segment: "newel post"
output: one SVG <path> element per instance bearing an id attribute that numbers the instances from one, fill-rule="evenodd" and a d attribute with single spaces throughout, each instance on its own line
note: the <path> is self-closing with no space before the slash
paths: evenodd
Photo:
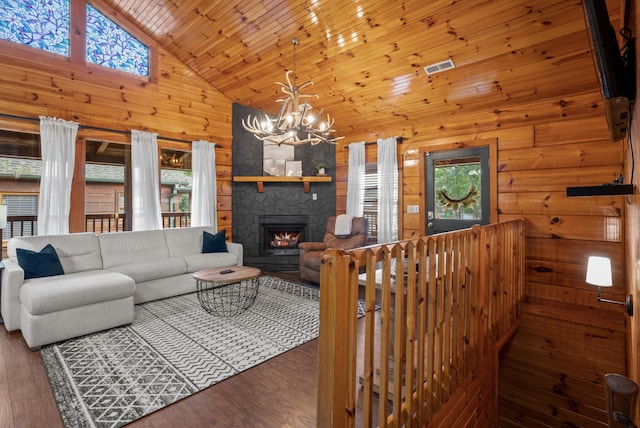
<path id="1" fill-rule="evenodd" d="M 355 409 L 349 398 L 349 374 L 350 350 L 348 328 L 351 324 L 349 317 L 350 291 L 349 282 L 351 259 L 343 250 L 333 249 L 327 249 L 322 256 L 320 275 L 321 292 L 320 305 L 320 319 L 318 349 L 318 374 L 317 427 L 321 428 L 354 426 L 355 418 Z"/>

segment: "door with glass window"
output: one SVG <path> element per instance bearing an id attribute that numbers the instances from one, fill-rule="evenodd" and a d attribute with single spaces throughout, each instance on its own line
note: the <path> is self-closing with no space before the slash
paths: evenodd
<path id="1" fill-rule="evenodd" d="M 478 147 L 457 150 L 430 152 L 425 153 L 425 161 L 426 227 L 427 235 L 440 233 L 467 228 L 477 224 L 485 225 L 490 223 L 490 201 L 489 147 Z"/>

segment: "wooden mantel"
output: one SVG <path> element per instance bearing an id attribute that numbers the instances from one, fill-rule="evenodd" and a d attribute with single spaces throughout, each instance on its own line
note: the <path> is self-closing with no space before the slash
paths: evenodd
<path id="1" fill-rule="evenodd" d="M 264 192 L 264 183 L 267 182 L 292 182 L 290 183 L 300 182 L 304 184 L 304 192 L 308 193 L 310 190 L 310 182 L 332 182 L 332 176 L 327 175 L 325 176 L 237 176 L 233 177 L 233 182 L 253 182 L 257 183 L 257 188 L 259 193 Z"/>

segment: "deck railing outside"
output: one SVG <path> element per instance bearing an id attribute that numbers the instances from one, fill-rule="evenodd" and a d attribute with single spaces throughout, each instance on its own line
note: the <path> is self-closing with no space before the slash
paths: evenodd
<path id="1" fill-rule="evenodd" d="M 85 232 L 105 233 L 124 231 L 126 222 L 126 214 L 108 213 L 103 213 L 99 214 L 85 214 Z M 2 232 L 3 242 L 15 236 L 26 236 L 37 235 L 37 216 L 8 216 L 7 221 L 7 226 Z M 163 228 L 173 228 L 190 227 L 190 212 L 164 212 L 162 215 Z"/>
<path id="2" fill-rule="evenodd" d="M 3 242 L 15 236 L 26 236 L 37 235 L 37 216 L 8 216 L 6 228 L 2 230 Z"/>
<path id="3" fill-rule="evenodd" d="M 108 213 L 104 214 L 85 214 L 85 231 L 99 233 L 104 233 L 124 231 L 126 222 L 126 214 Z"/>
<path id="4" fill-rule="evenodd" d="M 162 214 L 163 228 L 177 228 L 190 227 L 190 212 L 166 212 Z"/>
<path id="5" fill-rule="evenodd" d="M 321 283 L 317 427 L 427 426 L 441 408 L 467 380 L 479 377 L 479 362 L 492 355 L 515 329 L 520 315 L 520 305 L 524 298 L 524 220 L 473 228 L 450 233 L 347 251 L 327 250 L 322 256 Z M 364 287 L 364 316 L 359 319 L 357 314 L 359 287 Z"/>

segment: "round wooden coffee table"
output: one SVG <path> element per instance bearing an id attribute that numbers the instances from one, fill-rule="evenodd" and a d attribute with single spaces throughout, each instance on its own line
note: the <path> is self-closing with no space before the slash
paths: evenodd
<path id="1" fill-rule="evenodd" d="M 244 266 L 229 266 L 225 267 L 206 269 L 195 272 L 193 276 L 196 281 L 198 298 L 203 308 L 211 314 L 221 316 L 232 316 L 240 314 L 250 307 L 254 302 L 258 293 L 260 269 Z"/>

